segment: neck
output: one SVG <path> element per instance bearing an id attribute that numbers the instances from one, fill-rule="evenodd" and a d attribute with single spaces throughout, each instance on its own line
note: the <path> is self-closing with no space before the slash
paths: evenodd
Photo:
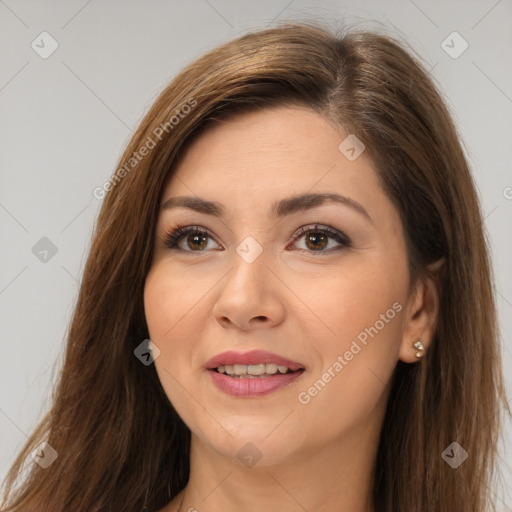
<path id="1" fill-rule="evenodd" d="M 191 465 L 189 482 L 184 490 L 179 511 L 218 511 L 227 512 L 243 510 L 247 512 L 276 512 L 284 510 L 314 510 L 318 512 L 336 511 L 359 512 L 373 512 L 372 496 L 373 472 L 379 435 L 379 431 L 369 426 L 366 431 L 361 429 L 321 449 L 312 448 L 293 455 L 286 460 L 275 461 L 262 459 L 251 468 L 244 466 L 236 457 L 232 459 L 219 455 L 192 433 L 191 450 Z"/>

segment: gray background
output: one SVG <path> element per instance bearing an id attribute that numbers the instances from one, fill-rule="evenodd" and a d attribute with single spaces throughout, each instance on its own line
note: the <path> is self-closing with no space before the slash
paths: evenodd
<path id="1" fill-rule="evenodd" d="M 512 0 L 446 1 L 405 0 L 381 2 L 377 0 L 360 1 L 356 7 L 346 0 L 309 2 L 297 0 L 238 2 L 234 0 L 150 1 L 28 1 L 0 0 L 0 158 L 1 172 L 0 207 L 2 260 L 0 278 L 1 341 L 0 374 L 0 478 L 4 477 L 11 461 L 50 403 L 51 388 L 60 366 L 69 319 L 74 305 L 94 223 L 101 204 L 91 193 L 109 178 L 131 134 L 159 92 L 181 68 L 206 51 L 253 28 L 261 28 L 275 20 L 298 19 L 338 20 L 368 28 L 379 28 L 369 20 L 379 21 L 408 41 L 430 66 L 460 131 L 482 200 L 495 271 L 507 390 L 512 399 L 512 275 L 510 270 L 512 203 L 511 141 L 512 123 Z M 59 43 L 56 51 L 44 60 L 30 45 L 45 30 Z M 512 425 L 507 422 L 501 466 L 504 482 L 512 483 L 512 471 L 505 461 L 512 460 Z M 454 59 L 440 45 L 455 30 L 470 44 L 467 50 Z M 44 263 L 31 250 L 45 236 L 58 248 L 55 255 L 49 252 Z M 499 510 L 512 511 L 511 484 L 496 488 Z M 51 47 L 46 35 L 45 50 Z"/>

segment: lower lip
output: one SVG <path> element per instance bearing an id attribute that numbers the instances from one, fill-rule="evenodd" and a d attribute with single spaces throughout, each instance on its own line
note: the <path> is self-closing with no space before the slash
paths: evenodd
<path id="1" fill-rule="evenodd" d="M 246 378 L 234 378 L 218 372 L 214 370 L 208 370 L 208 372 L 219 389 L 230 395 L 240 397 L 253 397 L 266 395 L 292 383 L 300 377 L 304 372 L 302 369 L 291 373 L 283 374 L 277 374 L 266 377 Z"/>

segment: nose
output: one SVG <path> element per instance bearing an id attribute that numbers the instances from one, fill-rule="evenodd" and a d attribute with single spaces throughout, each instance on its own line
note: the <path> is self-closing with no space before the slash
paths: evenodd
<path id="1" fill-rule="evenodd" d="M 267 262 L 263 254 L 249 264 L 235 252 L 233 266 L 222 281 L 222 288 L 213 309 L 214 317 L 221 327 L 228 328 L 237 328 L 241 330 L 248 331 L 255 329 L 275 327 L 283 321 L 285 314 L 285 310 L 282 297 L 283 286 L 272 270 L 267 266 Z"/>

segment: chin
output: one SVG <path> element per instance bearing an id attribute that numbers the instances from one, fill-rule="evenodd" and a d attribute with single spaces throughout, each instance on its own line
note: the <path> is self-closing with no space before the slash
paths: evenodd
<path id="1" fill-rule="evenodd" d="M 306 442 L 311 436 L 305 436 L 306 430 L 302 424 L 293 426 L 281 424 L 286 415 L 282 415 L 277 422 L 274 418 L 266 418 L 258 417 L 257 421 L 249 417 L 245 418 L 239 416 L 223 422 L 225 430 L 217 425 L 212 429 L 212 423 L 204 429 L 192 429 L 192 431 L 199 439 L 198 441 L 207 445 L 220 456 L 228 460 L 237 459 L 243 466 L 250 467 L 252 462 L 257 461 L 258 466 L 270 466 L 294 459 L 299 453 L 307 448 Z"/>

